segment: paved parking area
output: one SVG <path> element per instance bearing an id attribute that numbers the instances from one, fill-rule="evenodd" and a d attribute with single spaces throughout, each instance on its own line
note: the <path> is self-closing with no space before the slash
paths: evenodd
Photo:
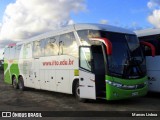
<path id="1" fill-rule="evenodd" d="M 149 93 L 147 96 L 138 98 L 124 100 L 116 101 L 106 101 L 104 100 L 90 101 L 87 103 L 81 103 L 77 101 L 74 97 L 75 96 L 70 95 L 52 92 L 45 91 L 32 89 L 28 89 L 27 91 L 21 91 L 13 89 L 11 85 L 5 84 L 2 77 L 2 73 L 1 71 L 0 88 L 0 110 L 3 111 L 160 111 L 160 93 Z"/>

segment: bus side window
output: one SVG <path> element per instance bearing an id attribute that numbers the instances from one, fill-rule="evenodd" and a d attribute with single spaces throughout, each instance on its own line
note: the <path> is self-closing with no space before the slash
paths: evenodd
<path id="1" fill-rule="evenodd" d="M 77 32 L 81 41 L 82 45 L 86 46 L 92 44 L 92 43 L 100 45 L 99 44 L 101 43 L 98 41 L 99 42 L 95 41 L 90 41 L 89 38 L 98 38 L 102 35 L 99 34 L 101 33 L 96 30 L 81 30 L 77 31 Z"/>
<path id="2" fill-rule="evenodd" d="M 45 43 L 44 48 L 45 56 L 49 56 L 58 55 L 58 46 L 59 36 L 56 36 L 48 38 L 45 40 Z"/>
<path id="3" fill-rule="evenodd" d="M 10 60 L 14 60 L 15 58 L 15 46 L 11 46 L 13 47 L 10 47 Z"/>
<path id="4" fill-rule="evenodd" d="M 90 45 L 89 44 L 88 36 L 89 30 L 81 30 L 77 31 L 79 37 L 81 41 L 84 46 L 86 45 Z"/>
<path id="5" fill-rule="evenodd" d="M 32 45 L 33 44 L 29 43 L 24 45 L 23 58 L 29 59 L 27 58 L 32 58 Z"/>
<path id="6" fill-rule="evenodd" d="M 4 59 L 9 60 L 10 52 L 10 47 L 6 47 L 8 48 L 5 48 L 4 57 Z"/>
<path id="7" fill-rule="evenodd" d="M 21 45 L 17 46 L 16 45 L 15 57 L 15 59 L 19 59 L 20 52 L 21 48 Z"/>
<path id="8" fill-rule="evenodd" d="M 34 58 L 39 57 L 41 54 L 40 41 L 38 40 L 39 41 L 34 41 L 33 44 L 33 54 Z"/>
<path id="9" fill-rule="evenodd" d="M 67 33 L 60 36 L 59 45 L 59 55 L 70 55 L 76 57 L 78 57 L 78 46 L 76 40 L 76 39 L 73 32 L 69 33 Z"/>
<path id="10" fill-rule="evenodd" d="M 40 57 L 44 57 L 45 55 L 44 56 L 45 52 L 45 41 L 46 43 L 45 39 L 44 39 L 40 40 L 40 41 L 39 45 L 40 43 L 39 51 L 40 49 L 40 54 L 39 55 Z"/>

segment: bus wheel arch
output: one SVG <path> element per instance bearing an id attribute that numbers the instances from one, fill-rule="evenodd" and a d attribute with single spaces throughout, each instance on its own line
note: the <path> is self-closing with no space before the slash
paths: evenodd
<path id="1" fill-rule="evenodd" d="M 24 91 L 25 89 L 23 77 L 22 75 L 19 75 L 18 80 L 18 86 L 21 91 Z"/>
<path id="2" fill-rule="evenodd" d="M 79 79 L 75 79 L 73 82 L 72 87 L 72 92 L 76 99 L 80 102 L 86 102 L 86 99 L 80 98 L 80 94 L 79 85 Z"/>
<path id="3" fill-rule="evenodd" d="M 75 88 L 78 81 L 79 83 L 79 79 L 74 79 L 73 83 L 72 84 L 72 93 L 75 97 Z"/>
<path id="4" fill-rule="evenodd" d="M 17 80 L 15 75 L 12 75 L 12 85 L 14 89 L 18 89 L 18 85 Z"/>

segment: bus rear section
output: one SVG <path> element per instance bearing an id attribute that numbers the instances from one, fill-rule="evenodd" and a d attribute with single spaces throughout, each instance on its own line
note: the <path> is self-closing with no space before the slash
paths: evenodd
<path id="1" fill-rule="evenodd" d="M 146 61 L 147 71 L 149 87 L 149 91 L 156 92 L 160 92 L 160 74 L 159 76 L 160 72 L 160 33 L 160 29 L 145 29 L 147 30 L 142 30 L 136 31 L 137 36 L 138 34 L 139 39 L 141 42 L 145 42 L 152 45 L 149 45 L 151 46 L 143 45 L 141 46 L 144 52 L 145 58 L 146 56 Z"/>
<path id="2" fill-rule="evenodd" d="M 136 35 L 127 34 L 121 33 L 110 32 L 101 30 L 97 31 L 93 30 L 88 30 L 84 31 L 78 31 L 81 41 L 84 45 L 80 47 L 79 51 L 79 63 L 80 69 L 79 73 L 80 77 L 79 81 L 80 87 L 80 98 L 89 99 L 95 99 L 100 98 L 108 100 L 117 100 L 135 97 L 147 95 L 146 94 L 148 90 L 146 71 L 145 60 L 142 52 L 140 46 L 139 42 Z M 82 35 L 87 35 L 85 36 L 80 36 Z M 89 46 L 86 45 L 89 44 Z"/>

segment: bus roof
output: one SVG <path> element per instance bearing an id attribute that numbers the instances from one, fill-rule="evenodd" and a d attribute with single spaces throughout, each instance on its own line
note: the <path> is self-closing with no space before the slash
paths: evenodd
<path id="1" fill-rule="evenodd" d="M 140 37 L 147 36 L 160 34 L 160 28 L 152 28 L 150 29 L 138 30 L 134 32 L 138 35 L 136 36 Z"/>
<path id="2" fill-rule="evenodd" d="M 135 34 L 135 33 L 127 29 L 122 28 L 114 26 L 101 24 L 76 24 L 74 25 L 76 30 L 90 29 L 97 30 L 101 30 L 113 32 L 124 33 L 131 34 Z"/>
<path id="3" fill-rule="evenodd" d="M 65 34 L 65 33 L 77 30 L 83 30 L 88 29 L 97 30 L 101 30 L 113 32 L 124 33 L 131 34 L 135 34 L 135 33 L 129 30 L 122 28 L 109 25 L 99 24 L 73 24 L 75 25 L 71 25 L 57 29 L 43 34 L 33 37 L 29 39 L 27 39 L 21 42 L 17 43 L 17 45 L 36 40 L 38 40 L 48 37 L 61 34 Z"/>

